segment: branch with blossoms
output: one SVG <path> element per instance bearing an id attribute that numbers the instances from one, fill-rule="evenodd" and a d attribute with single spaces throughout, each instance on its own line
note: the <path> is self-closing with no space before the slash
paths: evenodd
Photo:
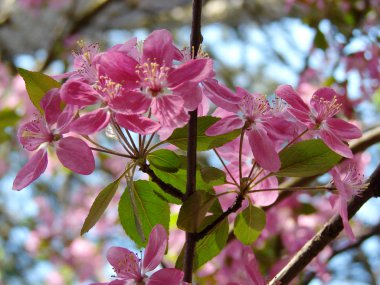
<path id="1" fill-rule="evenodd" d="M 234 92 L 216 80 L 212 60 L 200 49 L 201 38 L 200 29 L 201 1 L 194 1 L 194 22 L 190 48 L 181 50 L 175 46 L 168 30 L 155 30 L 141 43 L 134 38 L 100 53 L 98 46 L 81 44 L 81 51 L 74 55 L 74 71 L 66 74 L 67 80 L 62 84 L 43 74 L 20 69 L 31 100 L 40 113 L 35 120 L 21 125 L 18 132 L 19 141 L 25 149 L 34 153 L 14 179 L 13 189 L 20 190 L 37 180 L 47 168 L 49 148 L 55 152 L 62 165 L 78 174 L 89 175 L 96 169 L 93 151 L 118 157 L 123 165 L 123 171 L 115 181 L 109 183 L 97 196 L 82 227 L 81 234 L 88 232 L 100 219 L 120 187 L 124 188 L 118 204 L 119 220 L 126 234 L 140 247 L 147 247 L 142 261 L 129 250 L 114 246 L 108 251 L 107 258 L 115 270 L 117 279 L 106 284 L 123 284 L 127 282 L 145 282 L 149 284 L 178 284 L 192 281 L 194 272 L 226 248 L 230 227 L 242 246 L 246 246 L 242 252 L 244 272 L 254 284 L 265 284 L 258 268 L 257 261 L 250 246 L 258 239 L 267 225 L 267 215 L 262 208 L 274 204 L 281 192 L 328 192 L 333 210 L 341 217 L 346 234 L 353 240 L 354 235 L 348 222 L 352 206 L 346 206 L 351 197 L 369 190 L 360 172 L 348 142 L 361 136 L 359 128 L 341 117 L 342 98 L 331 88 L 324 87 L 316 90 L 308 103 L 289 85 L 281 85 L 274 91 L 276 100 L 269 100 L 267 96 L 237 87 Z M 158 266 L 166 251 L 173 204 L 180 205 L 176 229 L 186 233 L 186 242 L 176 261 L 175 268 L 165 268 L 150 275 L 146 274 Z M 289 187 L 279 183 L 279 179 L 287 181 L 291 177 L 313 177 L 330 172 L 333 181 L 326 185 L 311 187 Z M 197 159 L 197 152 L 213 151 L 222 168 L 203 165 Z M 136 179 L 141 172 L 147 174 L 149 179 Z M 211 103 L 217 107 L 213 114 L 208 114 Z"/>
<path id="2" fill-rule="evenodd" d="M 287 284 L 296 276 L 300 273 L 305 266 L 329 243 L 336 238 L 343 228 L 347 226 L 345 223 L 344 216 L 346 219 L 352 218 L 359 209 L 372 197 L 380 197 L 380 166 L 378 166 L 369 179 L 369 185 L 367 189 L 363 191 L 358 195 L 354 196 L 347 206 L 347 211 L 346 215 L 338 214 L 334 215 L 313 238 L 304 245 L 304 246 L 280 272 L 273 278 L 269 284 Z"/>

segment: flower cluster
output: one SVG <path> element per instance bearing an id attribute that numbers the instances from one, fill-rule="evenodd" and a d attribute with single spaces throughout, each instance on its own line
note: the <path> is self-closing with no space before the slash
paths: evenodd
<path id="1" fill-rule="evenodd" d="M 151 33 L 142 44 L 135 38 L 101 53 L 97 44 L 87 45 L 80 43 L 80 50 L 74 53 L 74 71 L 60 76 L 68 78 L 60 87 L 49 90 L 39 103 L 42 111 L 38 118 L 21 126 L 18 132 L 19 141 L 27 151 L 36 151 L 15 178 L 13 189 L 20 190 L 32 183 L 45 171 L 48 161 L 48 149 L 54 149 L 62 165 L 77 173 L 85 175 L 92 173 L 95 168 L 94 151 L 99 151 L 128 159 L 123 173 L 117 183 L 125 176 L 129 187 L 138 165 L 146 173 L 155 175 L 153 181 L 160 185 L 168 185 L 159 171 L 176 172 L 181 164 L 176 153 L 166 150 L 164 159 L 159 158 L 156 166 L 149 158 L 150 151 L 165 143 L 175 143 L 170 137 L 174 130 L 184 127 L 189 119 L 188 111 L 199 110 L 200 114 L 207 115 L 210 102 L 216 106 L 211 123 L 203 131 L 202 138 L 207 140 L 224 167 L 225 178 L 221 183 L 213 185 L 222 208 L 230 210 L 233 203 L 227 194 L 235 193 L 244 207 L 248 205 L 248 211 L 261 211 L 249 208 L 253 205 L 268 206 L 275 202 L 281 189 L 276 174 L 290 173 L 301 177 L 325 173 L 343 157 L 350 159 L 354 156 L 347 142 L 361 136 L 359 128 L 339 117 L 342 105 L 340 96 L 332 89 L 326 87 L 316 90 L 307 104 L 290 85 L 279 86 L 275 91 L 275 99 L 237 87 L 235 93 L 216 80 L 212 60 L 202 52 L 195 58 L 189 49 L 179 50 L 173 43 L 171 34 L 164 29 Z M 143 282 L 147 284 L 181 284 L 182 272 L 175 269 L 161 269 L 148 277 L 146 273 L 156 268 L 162 259 L 167 246 L 167 235 L 164 226 L 155 225 L 152 231 L 142 263 L 130 250 L 113 246 L 106 255 L 117 275 L 118 279 L 106 284 L 133 284 Z M 319 172 L 300 160 L 301 167 L 284 171 L 281 153 L 307 140 L 318 143 L 335 163 Z M 365 186 L 352 166 L 346 169 L 336 168 L 331 171 L 339 197 L 339 211 L 349 236 L 354 237 L 348 225 L 347 199 Z M 243 264 L 253 284 L 265 284 L 254 257 L 247 248 L 243 256 Z M 125 152 L 103 146 L 90 138 L 106 128 L 109 135 L 119 141 Z M 173 186 L 170 193 L 176 198 L 183 198 L 183 193 Z M 161 142 L 150 146 L 156 134 L 160 134 Z M 139 141 L 134 139 L 130 132 L 134 132 Z M 171 159 L 178 161 L 171 166 Z M 255 240 L 243 240 L 246 244 Z M 157 172 L 150 168 L 153 164 Z"/>

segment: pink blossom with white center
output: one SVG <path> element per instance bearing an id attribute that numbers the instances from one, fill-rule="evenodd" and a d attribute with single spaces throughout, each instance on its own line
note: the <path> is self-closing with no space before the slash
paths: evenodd
<path id="1" fill-rule="evenodd" d="M 140 284 L 140 282 L 149 285 L 157 285 L 164 284 L 177 285 L 181 284 L 183 277 L 183 272 L 177 269 L 171 268 L 166 268 L 158 270 L 148 277 L 146 273 L 155 269 L 160 263 L 165 253 L 167 245 L 167 234 L 165 228 L 161 225 L 158 224 L 153 228 L 148 240 L 148 244 L 145 251 L 145 255 L 142 261 L 137 258 L 135 254 L 127 249 L 120 247 L 111 247 L 107 253 L 107 259 L 113 267 L 118 279 L 115 280 L 108 283 L 94 283 L 91 285 L 110 284 Z"/>
<path id="2" fill-rule="evenodd" d="M 252 94 L 241 88 L 237 88 L 237 94 L 242 98 L 238 106 L 241 114 L 236 114 L 234 113 L 227 117 L 223 118 L 206 130 L 206 135 L 210 136 L 214 136 L 226 133 L 238 129 L 243 128 L 248 138 L 252 152 L 258 164 L 263 168 L 269 171 L 274 172 L 280 168 L 280 159 L 272 141 L 269 136 L 270 132 L 275 130 L 271 125 L 277 123 L 273 119 L 275 118 L 272 112 L 269 104 L 264 95 L 256 93 Z"/>
<path id="3" fill-rule="evenodd" d="M 276 95 L 286 101 L 289 105 L 288 112 L 292 114 L 293 116 L 310 130 L 312 130 L 316 136 L 321 137 L 328 147 L 340 155 L 351 159 L 353 156 L 352 152 L 345 141 L 361 137 L 361 132 L 356 126 L 341 119 L 335 118 L 333 117 L 341 110 L 341 105 L 338 101 L 337 95 L 333 89 L 329 88 L 320 88 L 314 93 L 310 101 L 310 107 L 304 103 L 304 102 L 291 86 L 287 85 L 282 85 L 275 90 Z"/>
<path id="4" fill-rule="evenodd" d="M 359 172 L 357 170 L 355 161 L 351 160 L 349 161 L 345 161 L 343 165 L 334 167 L 331 171 L 331 174 L 333 177 L 334 184 L 338 191 L 338 197 L 331 197 L 330 201 L 334 207 L 334 208 L 338 210 L 343 222 L 344 230 L 351 240 L 355 240 L 355 237 L 350 226 L 349 221 L 347 209 L 347 203 L 352 197 L 356 195 L 360 195 L 360 192 L 368 186 L 364 181 L 364 176 Z"/>
<path id="5" fill-rule="evenodd" d="M 44 111 L 44 117 L 34 121 L 26 123 L 20 126 L 18 133 L 19 140 L 23 147 L 29 151 L 38 150 L 18 173 L 14 181 L 13 186 L 13 190 L 21 190 L 30 184 L 40 176 L 46 169 L 48 161 L 47 154 L 47 148 L 50 144 L 55 147 L 58 158 L 64 166 L 77 173 L 85 175 L 92 173 L 95 167 L 94 157 L 91 150 L 86 143 L 78 138 L 70 136 L 63 136 L 69 131 L 69 127 L 74 118 L 75 110 L 72 106 L 66 106 L 62 112 L 60 106 L 61 102 L 58 89 L 53 89 L 47 93 L 41 101 L 41 106 Z"/>

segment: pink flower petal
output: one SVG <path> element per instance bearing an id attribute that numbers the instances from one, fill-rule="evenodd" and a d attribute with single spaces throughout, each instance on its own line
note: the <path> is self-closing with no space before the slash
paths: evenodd
<path id="1" fill-rule="evenodd" d="M 151 104 L 152 99 L 147 97 L 143 93 L 135 91 L 129 91 L 121 96 L 114 97 L 109 101 L 108 105 L 112 110 L 118 113 L 127 114 L 141 114 L 146 112 L 149 108 Z"/>
<path id="2" fill-rule="evenodd" d="M 79 139 L 74 137 L 66 137 L 59 140 L 57 144 L 56 152 L 59 159 L 63 165 L 76 173 L 86 175 L 90 174 L 94 171 L 95 167 L 95 163 L 92 151 L 86 143 Z"/>
<path id="3" fill-rule="evenodd" d="M 47 128 L 45 121 L 42 118 L 38 121 L 28 122 L 20 126 L 18 130 L 17 134 L 19 141 L 23 146 L 26 150 L 32 151 L 36 150 L 42 143 L 51 141 L 53 138 L 53 136 Z"/>
<path id="4" fill-rule="evenodd" d="M 153 133 L 159 129 L 160 128 L 160 124 L 148 118 L 144 117 L 140 115 L 131 115 L 115 114 L 115 118 L 118 124 L 124 128 L 133 132 L 143 135 L 145 135 Z"/>
<path id="5" fill-rule="evenodd" d="M 69 132 L 69 128 L 77 113 L 78 109 L 78 107 L 74 105 L 66 105 L 66 106 L 62 112 L 60 114 L 57 120 L 57 131 L 61 134 L 63 134 Z"/>
<path id="6" fill-rule="evenodd" d="M 175 95 L 167 95 L 163 96 L 160 96 L 153 98 L 151 109 L 152 109 L 152 114 L 157 117 L 162 126 L 167 127 L 171 127 L 176 128 L 183 124 L 183 118 L 181 115 L 184 111 L 183 107 L 184 103 L 183 99 L 179 96 Z"/>
<path id="7" fill-rule="evenodd" d="M 279 170 L 281 165 L 280 160 L 278 154 L 275 149 L 273 142 L 269 138 L 265 130 L 261 128 L 256 128 L 250 131 L 247 131 L 247 134 L 252 151 L 255 159 L 260 166 L 265 169 L 272 172 Z"/>
<path id="8" fill-rule="evenodd" d="M 41 176 L 41 175 L 46 169 L 48 161 L 46 149 L 40 149 L 34 154 L 18 173 L 13 183 L 12 190 L 20 190 L 24 188 Z"/>
<path id="9" fill-rule="evenodd" d="M 137 52 L 136 46 L 137 42 L 137 38 L 135 36 L 124 43 L 122 44 L 118 44 L 114 46 L 109 49 L 110 51 L 114 51 L 126 53 L 126 54 L 135 58 L 134 56 Z"/>
<path id="10" fill-rule="evenodd" d="M 207 129 L 205 133 L 208 136 L 214 136 L 224 134 L 243 127 L 244 126 L 244 122 L 241 118 L 236 115 L 232 115 L 221 119 Z"/>
<path id="11" fill-rule="evenodd" d="M 176 50 L 175 46 L 173 44 L 172 36 L 170 32 L 166 30 L 162 29 L 163 30 L 157 30 L 151 33 L 145 40 L 143 44 L 143 49 L 142 62 L 156 62 L 161 66 L 165 65 L 167 66 L 171 66 Z"/>
<path id="12" fill-rule="evenodd" d="M 279 191 L 275 190 L 271 190 L 273 191 L 269 191 L 255 192 L 250 194 L 250 196 L 253 201 L 255 205 L 262 206 L 268 206 L 274 203 L 277 199 L 279 195 Z M 258 188 L 265 189 L 278 188 L 278 181 L 276 177 L 275 176 L 271 176 L 266 179 L 261 183 L 260 183 Z M 263 176 L 267 174 L 269 174 L 265 171 L 264 170 Z"/>
<path id="13" fill-rule="evenodd" d="M 338 98 L 337 94 L 334 89 L 327 87 L 322 87 L 315 91 L 312 97 L 311 96 L 310 104 L 315 110 L 319 111 L 321 106 L 320 101 L 322 99 L 326 101 L 331 102 L 334 98 L 335 97 L 337 101 L 339 97 Z"/>
<path id="14" fill-rule="evenodd" d="M 61 101 L 60 96 L 59 89 L 55 88 L 47 92 L 40 102 L 40 107 L 44 110 L 46 122 L 50 125 L 54 124 L 57 120 L 61 112 L 60 105 Z"/>
<path id="15" fill-rule="evenodd" d="M 355 236 L 353 232 L 349 223 L 347 208 L 347 200 L 344 199 L 344 197 L 339 197 L 339 213 L 342 219 L 344 229 L 350 240 L 355 241 Z"/>
<path id="16" fill-rule="evenodd" d="M 63 84 L 61 88 L 61 97 L 64 102 L 68 104 L 76 105 L 80 107 L 83 107 L 95 104 L 100 98 L 98 94 L 91 86 L 84 82 L 79 80 L 69 80 Z"/>
<path id="17" fill-rule="evenodd" d="M 80 117 L 71 123 L 70 127 L 70 131 L 83 135 L 89 135 L 98 132 L 103 129 L 108 125 L 110 118 L 110 114 L 107 109 L 103 108 L 91 112 L 84 115 Z"/>
<path id="18" fill-rule="evenodd" d="M 242 98 L 237 94 L 235 94 L 226 87 L 220 84 L 215 79 L 211 79 L 203 82 L 202 84 L 204 88 L 204 93 L 215 105 L 224 109 L 231 112 L 236 112 L 240 110 L 239 104 Z"/>
<path id="19" fill-rule="evenodd" d="M 202 101 L 202 92 L 201 88 L 197 84 L 190 82 L 184 82 L 172 90 L 172 91 L 174 95 L 178 95 L 182 97 L 184 101 L 184 106 L 186 109 L 191 111 L 196 109 Z"/>
<path id="20" fill-rule="evenodd" d="M 153 274 L 149 278 L 146 283 L 148 285 L 180 285 L 182 281 L 183 277 L 183 272 L 177 269 L 171 268 L 166 268 L 158 271 Z"/>
<path id="21" fill-rule="evenodd" d="M 275 90 L 275 94 L 279 97 L 284 100 L 291 106 L 296 109 L 305 113 L 309 113 L 310 109 L 309 108 L 296 92 L 290 85 L 281 85 Z"/>
<path id="22" fill-rule="evenodd" d="M 98 65 L 99 63 L 99 71 L 100 75 L 108 77 L 113 81 L 121 84 L 129 89 L 133 89 L 138 87 L 138 77 L 136 71 L 136 67 L 138 63 L 136 60 L 122 52 L 110 51 L 102 54 L 99 58 Z"/>
<path id="23" fill-rule="evenodd" d="M 139 261 L 135 254 L 127 249 L 120 247 L 111 247 L 107 252 L 107 259 L 114 269 L 117 274 L 117 276 L 122 278 L 138 280 L 140 276 L 139 269 Z"/>
<path id="24" fill-rule="evenodd" d="M 326 124 L 331 131 L 339 138 L 343 140 L 348 140 L 357 138 L 361 137 L 362 134 L 359 128 L 352 124 L 343 120 L 335 118 L 329 118 L 326 120 Z"/>
<path id="25" fill-rule="evenodd" d="M 145 252 L 142 266 L 143 274 L 147 272 L 151 271 L 157 267 L 161 261 L 163 257 L 166 250 L 168 237 L 165 229 L 162 225 L 158 224 L 152 229 L 150 234 L 147 246 Z"/>
<path id="26" fill-rule="evenodd" d="M 353 156 L 351 149 L 343 142 L 332 132 L 329 130 L 322 129 L 319 133 L 321 138 L 328 147 L 335 152 L 340 155 L 347 158 L 352 158 Z"/>
<path id="27" fill-rule="evenodd" d="M 266 285 L 265 280 L 259 270 L 259 267 L 256 259 L 254 255 L 250 250 L 251 249 L 245 249 L 243 253 L 243 262 L 245 269 L 254 285 Z"/>
<path id="28" fill-rule="evenodd" d="M 210 78 L 213 74 L 212 59 L 197 59 L 191 60 L 187 62 L 179 67 L 170 71 L 168 75 L 168 81 L 169 87 L 174 87 L 179 85 L 185 82 L 199 83 L 204 80 Z"/>

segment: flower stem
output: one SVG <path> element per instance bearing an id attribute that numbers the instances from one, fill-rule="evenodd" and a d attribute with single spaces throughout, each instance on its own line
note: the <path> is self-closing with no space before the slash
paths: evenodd
<path id="1" fill-rule="evenodd" d="M 239 189 L 239 185 L 231 173 L 228 168 L 219 154 L 216 149 L 213 149 L 213 150 L 221 162 L 227 172 L 231 178 L 234 182 L 234 186 L 235 184 Z"/>
<path id="2" fill-rule="evenodd" d="M 242 153 L 244 137 L 244 127 L 241 132 L 240 138 L 239 151 L 239 179 L 241 185 L 243 177 L 242 172 Z"/>

